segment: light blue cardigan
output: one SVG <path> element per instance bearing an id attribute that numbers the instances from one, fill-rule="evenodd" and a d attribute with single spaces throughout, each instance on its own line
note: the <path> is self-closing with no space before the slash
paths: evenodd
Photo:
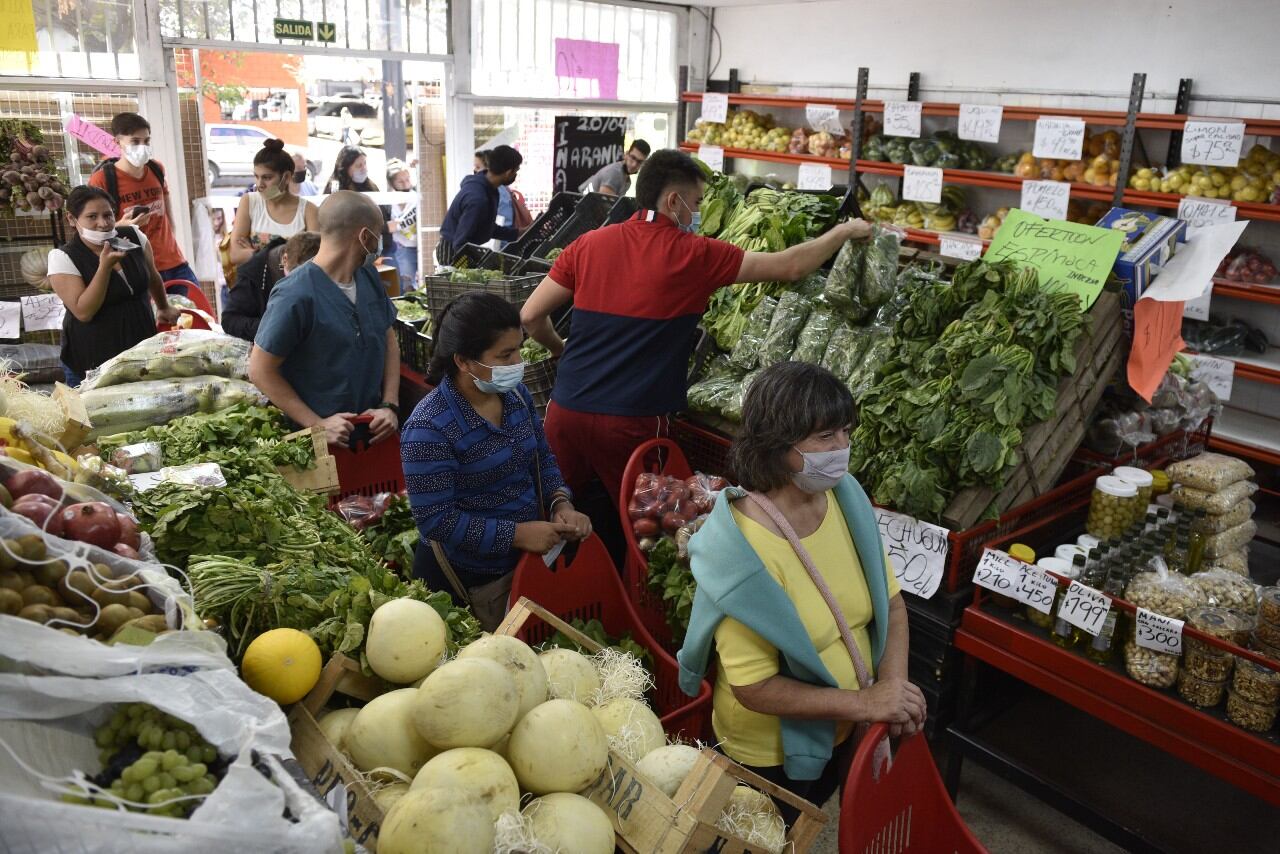
<path id="1" fill-rule="evenodd" d="M 734 487 L 723 494 L 704 525 L 688 542 L 692 569 L 697 585 L 689 627 L 679 656 L 681 690 L 695 696 L 709 664 L 716 628 L 725 617 L 732 617 L 754 631 L 779 651 L 781 674 L 814 685 L 839 687 L 819 656 L 789 597 L 764 566 L 739 529 L 731 510 L 731 501 L 746 494 Z M 874 510 L 862 487 L 848 474 L 834 489 L 834 496 L 848 524 L 865 575 L 873 607 L 873 622 L 868 626 L 876 668 L 879 664 L 887 641 L 889 600 L 883 549 Z M 781 719 L 785 774 L 793 780 L 814 780 L 820 776 L 834 750 L 836 721 Z"/>

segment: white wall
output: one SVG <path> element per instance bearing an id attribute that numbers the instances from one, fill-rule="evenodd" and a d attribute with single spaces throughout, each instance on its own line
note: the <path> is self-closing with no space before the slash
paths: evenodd
<path id="1" fill-rule="evenodd" d="M 924 89 L 1090 92 L 1127 95 L 1132 72 L 1147 72 L 1147 92 L 1174 93 L 1180 77 L 1193 77 L 1195 93 L 1207 96 L 1250 97 L 1280 101 L 1280 54 L 1275 45 L 1280 26 L 1280 0 L 1077 0 L 1051 3 L 1040 0 L 925 0 L 877 2 L 830 1 L 716 8 L 714 21 L 724 48 L 715 77 L 726 77 L 729 68 L 737 67 L 744 82 L 807 84 L 814 86 L 853 85 L 859 65 L 871 68 L 871 86 L 905 86 L 909 72 L 920 71 Z"/>

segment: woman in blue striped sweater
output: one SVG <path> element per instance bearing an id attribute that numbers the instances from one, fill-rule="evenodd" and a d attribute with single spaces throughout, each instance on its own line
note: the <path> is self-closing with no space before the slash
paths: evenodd
<path id="1" fill-rule="evenodd" d="M 505 613 L 514 567 L 524 552 L 545 554 L 591 534 L 589 518 L 575 510 L 527 388 L 521 384 L 524 368 L 520 353 L 523 337 L 517 309 L 498 296 L 473 291 L 452 301 L 439 318 L 428 380 L 438 386 L 420 402 L 404 426 L 401 441 L 403 467 L 411 508 L 421 536 L 413 572 L 433 589 L 449 591 L 455 600 L 469 605 L 487 631 L 496 628 Z"/>

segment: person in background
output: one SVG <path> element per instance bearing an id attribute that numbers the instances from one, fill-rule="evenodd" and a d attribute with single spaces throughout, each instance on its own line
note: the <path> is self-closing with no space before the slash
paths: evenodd
<path id="1" fill-rule="evenodd" d="M 372 264 L 381 254 L 382 215 L 376 204 L 358 192 L 340 191 L 328 197 L 319 210 L 320 248 L 314 259 L 277 284 L 268 301 L 249 358 L 249 379 L 299 427 L 322 426 L 331 445 L 345 443 L 352 430 L 351 418 L 358 414 L 373 416 L 370 428 L 375 444 L 395 434 L 399 421 L 399 353 L 393 325 L 395 310 Z"/>
<path id="2" fill-rule="evenodd" d="M 418 284 L 418 233 L 417 224 L 419 212 L 419 204 L 417 198 L 385 206 L 384 211 L 393 243 L 393 260 L 398 270 L 402 293 L 415 290 Z M 387 166 L 387 181 L 391 190 L 399 192 L 410 192 L 414 191 L 412 171 L 402 160 L 392 159 Z"/>
<path id="3" fill-rule="evenodd" d="M 294 193 L 291 188 L 294 165 L 293 157 L 284 150 L 284 141 L 277 139 L 266 140 L 254 159 L 255 191 L 241 197 L 234 220 L 230 253 L 232 262 L 240 266 L 248 261 L 256 251 L 276 237 L 286 238 L 305 230 L 316 230 L 318 218 L 316 207 Z"/>
<path id="4" fill-rule="evenodd" d="M 579 192 L 597 192 L 612 196 L 625 196 L 630 190 L 632 176 L 638 173 L 651 152 L 649 144 L 644 139 L 636 139 L 632 143 L 623 160 L 606 166 L 601 169 L 579 187 Z"/>
<path id="5" fill-rule="evenodd" d="M 546 554 L 567 540 L 579 540 L 591 534 L 590 520 L 574 509 L 529 393 L 521 383 L 524 367 L 520 353 L 523 337 L 516 308 L 498 295 L 471 292 L 452 300 L 441 315 L 427 379 L 436 387 L 417 406 L 405 424 L 401 440 L 402 462 L 410 504 L 421 536 L 413 572 L 432 589 L 449 591 L 456 602 L 468 604 L 487 631 L 493 631 L 504 617 L 514 569 L 523 552 Z"/>
<path id="6" fill-rule="evenodd" d="M 436 259 L 443 264 L 449 263 L 457 250 L 468 244 L 483 245 L 495 238 L 510 241 L 518 238 L 519 232 L 511 225 L 497 226 L 496 221 L 500 186 L 509 186 L 515 181 L 523 158 L 519 152 L 509 146 L 501 145 L 487 152 L 487 168 L 464 179 L 443 220 Z"/>
<path id="7" fill-rule="evenodd" d="M 124 112 L 114 116 L 111 123 L 111 131 L 123 155 L 120 159 L 108 159 L 91 174 L 88 184 L 104 190 L 114 200 L 116 224 L 122 226 L 136 226 L 147 236 L 162 281 L 181 280 L 198 287 L 198 278 L 187 262 L 176 240 L 171 217 L 171 203 L 163 165 L 151 157 L 151 128 L 146 119 L 136 113 Z"/>
<path id="8" fill-rule="evenodd" d="M 67 243 L 49 253 L 47 274 L 52 289 L 66 308 L 62 330 L 61 358 L 68 386 L 78 386 L 87 372 L 156 333 L 156 320 L 173 325 L 179 312 L 169 305 L 150 241 L 139 226 L 117 226 L 114 200 L 104 189 L 82 185 L 71 192 L 66 201 L 66 219 L 74 234 Z M 112 244 L 119 239 L 130 241 L 132 248 Z M 148 301 L 154 300 L 158 315 L 153 315 Z"/>
<path id="9" fill-rule="evenodd" d="M 569 486 L 580 495 L 593 478 L 599 478 L 614 502 L 618 502 L 623 471 L 636 445 L 666 433 L 670 414 L 686 409 L 686 377 L 697 325 L 714 290 L 736 282 L 793 281 L 813 272 L 849 239 L 868 237 L 871 227 L 861 220 L 837 224 L 822 236 L 777 253 L 746 252 L 730 244 L 695 234 L 704 183 L 701 169 L 688 154 L 670 149 L 655 152 L 640 171 L 636 198 L 642 208 L 632 219 L 587 233 L 570 244 L 522 308 L 521 319 L 529 334 L 561 359 L 546 420 L 548 436 Z M 568 347 L 553 328 L 549 315 L 573 300 L 573 332 Z"/>
<path id="10" fill-rule="evenodd" d="M 290 188 L 293 194 L 302 197 L 306 197 L 319 195 L 319 188 L 307 178 L 308 165 L 304 155 L 300 152 L 295 151 L 291 155 L 293 163 L 293 169 L 290 180 Z"/>
<path id="11" fill-rule="evenodd" d="M 340 152 L 335 161 L 335 167 L 329 182 L 329 190 L 331 194 L 340 190 L 346 190 L 365 193 L 379 193 L 379 186 L 369 178 L 367 157 L 360 149 L 353 146 L 346 146 Z M 386 228 L 385 223 L 381 236 L 381 243 L 384 248 L 391 249 L 392 240 L 390 231 Z M 380 265 L 386 261 L 381 255 L 375 262 Z"/>
<path id="12" fill-rule="evenodd" d="M 488 168 L 487 161 L 488 151 L 479 150 L 474 153 L 473 170 L 473 175 L 484 171 Z"/>
<path id="13" fill-rule="evenodd" d="M 220 320 L 225 331 L 234 336 L 252 342 L 256 335 L 271 293 L 277 283 L 317 254 L 321 240 L 318 232 L 302 231 L 287 238 L 275 237 L 237 269 L 236 285 L 225 300 Z"/>
<path id="14" fill-rule="evenodd" d="M 788 361 L 765 369 L 751 384 L 744 399 L 742 428 L 731 450 L 731 467 L 743 487 L 726 491 L 688 547 L 697 586 L 687 635 L 679 655 L 682 689 L 695 696 L 714 656 L 713 724 L 718 749 L 756 773 L 814 803 L 823 804 L 844 781 L 857 743 L 856 726 L 882 722 L 889 724 L 892 736 L 909 735 L 922 728 L 927 712 L 923 692 L 908 681 L 908 627 L 906 607 L 880 537 L 876 513 L 862 488 L 847 471 L 855 402 L 842 380 L 817 365 Z"/>

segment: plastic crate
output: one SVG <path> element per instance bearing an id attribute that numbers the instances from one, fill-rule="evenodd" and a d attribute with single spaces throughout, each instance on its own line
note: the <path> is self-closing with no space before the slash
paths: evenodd
<path id="1" fill-rule="evenodd" d="M 619 511 L 626 548 L 625 576 L 627 593 L 633 606 L 651 635 L 667 650 L 673 653 L 678 650 L 671 628 L 667 621 L 667 610 L 662 596 L 648 587 L 648 560 L 641 550 L 634 534 L 629 512 L 629 506 L 638 476 L 643 472 L 673 476 L 683 480 L 695 474 L 679 444 L 670 439 L 658 438 L 646 442 L 636 448 L 624 470 L 620 494 Z"/>
<path id="2" fill-rule="evenodd" d="M 352 495 L 374 496 L 383 493 L 399 494 L 404 491 L 404 478 L 401 460 L 399 435 L 397 431 L 389 438 L 375 445 L 368 444 L 367 440 L 356 438 L 350 446 L 330 445 L 329 450 L 335 461 L 338 473 L 339 491 L 329 497 L 329 505 L 332 509 L 342 498 Z M 357 428 L 367 427 L 373 417 L 361 415 L 351 419 Z"/>
<path id="3" fill-rule="evenodd" d="M 426 373 L 432 352 L 432 338 L 421 332 L 427 321 L 405 321 L 397 319 L 394 326 L 402 362 L 415 372 Z"/>
<path id="4" fill-rule="evenodd" d="M 449 266 L 461 269 L 490 269 L 486 265 L 493 250 L 474 244 L 465 244 L 453 254 Z"/>
<path id="5" fill-rule="evenodd" d="M 540 417 L 545 418 L 555 380 L 558 363 L 557 359 L 549 358 L 542 361 L 529 365 L 526 370 L 523 383 L 533 399 L 535 407 Z"/>
<path id="6" fill-rule="evenodd" d="M 905 851 L 950 852 L 957 854 L 985 854 L 986 850 L 969 831 L 950 798 L 934 763 L 925 737 L 920 733 L 899 741 L 890 761 L 877 764 L 876 749 L 889 738 L 887 724 L 879 723 L 872 726 L 859 745 L 842 792 L 839 831 L 839 850 L 848 854 L 898 854 Z M 886 748 L 881 753 L 887 761 L 890 754 Z"/>
<path id="7" fill-rule="evenodd" d="M 580 236 L 602 226 L 608 222 L 611 209 L 616 203 L 615 197 L 599 193 L 589 193 L 584 195 L 572 214 L 556 232 L 539 246 L 533 254 L 542 258 L 553 249 L 564 249 Z"/>
<path id="8" fill-rule="evenodd" d="M 607 224 L 614 224 L 619 223 L 631 218 L 640 208 L 638 201 L 633 197 L 622 196 L 618 198 L 616 202 L 610 209 L 607 219 Z"/>
<path id="9" fill-rule="evenodd" d="M 550 272 L 553 266 L 554 262 L 541 258 L 529 257 L 531 258 L 524 259 L 521 263 L 513 272 L 518 275 L 537 275 L 544 276 Z"/>
<path id="10" fill-rule="evenodd" d="M 709 428 L 694 423 L 684 418 L 676 418 L 671 420 L 670 437 L 678 443 L 689 463 L 696 471 L 723 476 L 732 482 L 734 478 L 729 463 L 730 438 Z"/>
<path id="11" fill-rule="evenodd" d="M 497 295 L 518 307 L 524 303 L 544 277 L 540 275 L 523 276 L 515 275 L 484 282 L 455 282 L 447 275 L 435 275 L 424 278 L 428 309 L 433 317 L 437 319 L 450 302 L 458 296 L 475 291 Z"/>
<path id="12" fill-rule="evenodd" d="M 673 657 L 655 641 L 629 602 L 616 569 L 599 537 L 593 534 L 579 544 L 571 561 L 561 555 L 549 568 L 539 554 L 526 554 L 516 567 L 510 599 L 518 605 L 522 596 L 537 603 L 562 621 L 599 619 L 607 634 L 615 638 L 627 634 L 651 651 L 654 664 L 654 706 L 668 734 L 692 739 L 709 738 L 711 730 L 711 687 L 705 679 L 697 697 L 689 697 L 679 688 L 679 666 Z M 558 628 L 542 620 L 525 622 L 514 634 L 531 645 L 545 642 Z M 513 622 L 515 608 L 503 625 Z"/>
<path id="13" fill-rule="evenodd" d="M 582 197 L 581 193 L 561 192 L 553 196 L 547 208 L 517 240 L 509 243 L 505 249 L 507 253 L 524 258 L 530 258 L 538 247 L 552 237 L 564 224 L 572 214 Z"/>

